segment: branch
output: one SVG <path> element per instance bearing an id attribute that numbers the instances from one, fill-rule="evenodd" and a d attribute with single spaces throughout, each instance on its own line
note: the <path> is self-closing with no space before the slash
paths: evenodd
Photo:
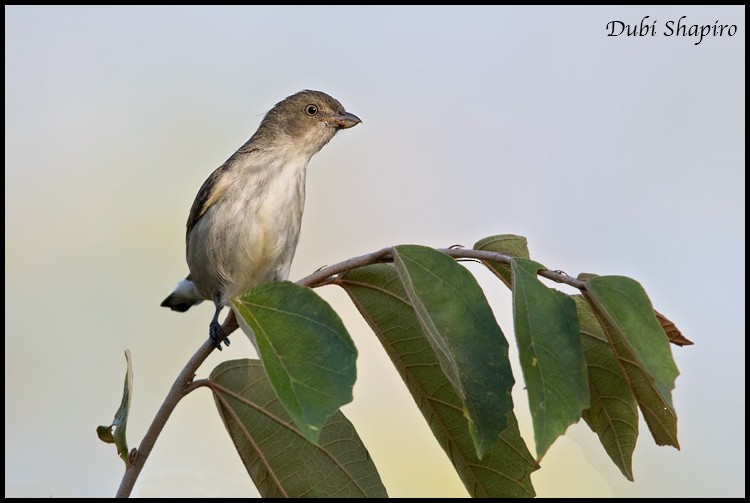
<path id="1" fill-rule="evenodd" d="M 202 345 L 181 371 L 167 395 L 135 453 L 131 453 L 131 463 L 126 469 L 115 497 L 129 497 L 131 493 L 136 480 L 144 465 L 159 435 L 180 399 L 195 388 L 192 384 L 196 371 L 205 360 L 214 348 L 214 344 L 208 339 Z"/>
<path id="2" fill-rule="evenodd" d="M 116 497 L 129 497 L 136 481 L 159 435 L 177 404 L 188 393 L 206 384 L 204 381 L 193 382 L 197 370 L 213 350 L 215 345 L 209 340 L 205 341 L 179 374 L 135 453 L 131 453 L 131 464 L 127 467 L 119 488 Z M 313 288 L 330 284 L 336 281 L 340 275 L 354 269 L 368 265 L 393 262 L 393 247 L 387 247 L 377 251 L 349 259 L 321 269 L 296 282 L 301 285 Z M 513 257 L 500 253 L 460 248 L 437 249 L 437 250 L 457 259 L 466 258 L 510 264 Z M 539 275 L 559 283 L 567 284 L 581 290 L 585 290 L 585 283 L 562 272 L 543 269 L 538 272 Z M 239 327 L 233 311 L 231 309 L 222 326 L 226 337 Z"/>
<path id="3" fill-rule="evenodd" d="M 393 247 L 387 247 L 380 250 L 343 261 L 330 266 L 325 266 L 311 274 L 297 281 L 299 285 L 315 288 L 333 283 L 338 279 L 340 275 L 357 268 L 378 263 L 388 263 L 393 262 Z M 514 257 L 505 254 L 487 251 L 451 247 L 437 250 L 457 259 L 464 258 L 499 262 L 509 265 Z M 585 290 L 585 283 L 560 271 L 546 269 L 539 270 L 537 274 L 558 283 L 567 284 L 581 290 Z M 230 311 L 222 326 L 224 333 L 228 335 L 239 328 L 233 311 Z"/>
<path id="4" fill-rule="evenodd" d="M 323 268 L 296 282 L 301 285 L 313 288 L 326 285 L 335 282 L 338 276 L 355 268 L 378 263 L 393 261 L 393 247 L 388 247 L 372 253 L 355 257 Z M 437 250 L 457 259 L 465 258 L 499 262 L 509 265 L 513 257 L 505 254 L 487 251 L 459 248 L 438 249 Z M 585 283 L 560 271 L 554 271 L 547 269 L 542 269 L 537 274 L 559 283 L 567 284 L 581 290 L 585 290 Z"/>

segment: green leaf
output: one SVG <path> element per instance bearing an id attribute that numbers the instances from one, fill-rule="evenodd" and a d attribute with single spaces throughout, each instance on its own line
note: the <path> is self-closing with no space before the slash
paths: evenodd
<path id="1" fill-rule="evenodd" d="M 98 436 L 104 443 L 115 443 L 118 454 L 124 462 L 127 467 L 130 463 L 126 437 L 126 429 L 133 386 L 133 374 L 130 350 L 125 350 L 126 364 L 126 373 L 121 403 L 115 415 L 113 422 L 110 426 L 98 426 L 96 430 Z"/>
<path id="2" fill-rule="evenodd" d="M 260 357 L 271 383 L 281 402 L 300 430 L 310 441 L 317 442 L 321 427 L 329 417 L 343 405 L 352 401 L 352 390 L 356 377 L 356 363 L 357 351 L 340 318 L 330 305 L 310 289 L 285 281 L 261 285 L 232 300 L 240 325 L 246 333 L 250 328 L 255 336 Z"/>
<path id="3" fill-rule="evenodd" d="M 580 419 L 582 411 L 590 406 L 586 364 L 583 355 L 575 304 L 571 298 L 561 292 L 548 288 L 537 279 L 537 271 L 545 267 L 529 259 L 515 258 L 512 262 L 513 305 L 515 330 L 521 363 L 527 389 L 534 428 L 538 460 L 542 458 L 550 446 L 569 426 Z"/>
<path id="4" fill-rule="evenodd" d="M 658 311 L 654 310 L 654 314 L 668 338 L 671 344 L 682 346 L 693 345 L 694 343 L 685 337 L 675 325 L 675 324 Z M 598 275 L 591 273 L 580 273 L 577 278 L 583 281 L 587 281 L 593 278 L 599 277 Z"/>
<path id="5" fill-rule="evenodd" d="M 507 425 L 506 417 L 513 407 L 510 393 L 514 382 L 507 355 L 508 344 L 481 289 L 472 275 L 452 258 L 431 248 L 413 245 L 394 247 L 394 265 L 426 337 L 436 354 L 442 370 L 463 402 L 464 412 L 469 422 L 469 429 L 479 457 L 496 443 Z"/>
<path id="6" fill-rule="evenodd" d="M 630 278 L 619 276 L 599 276 L 586 281 L 586 288 L 593 300 L 612 322 L 625 336 L 631 349 L 649 374 L 653 377 L 657 388 L 667 402 L 671 405 L 671 393 L 679 372 L 673 360 L 668 339 L 654 313 L 653 307 L 646 293 L 638 282 Z"/>
<path id="7" fill-rule="evenodd" d="M 529 258 L 529 254 L 527 241 L 525 237 L 510 234 L 491 236 L 478 241 L 473 248 L 477 250 L 489 251 L 508 255 L 512 257 Z M 512 288 L 512 274 L 510 265 L 495 261 L 484 261 L 482 262 L 505 283 L 510 288 Z"/>
<path id="8" fill-rule="evenodd" d="M 583 412 L 583 418 L 592 430 L 596 433 L 609 456 L 627 479 L 633 481 L 632 456 L 638 436 L 638 404 L 629 385 L 628 378 L 621 367 L 614 349 L 585 299 L 580 295 L 574 295 L 578 316 L 584 354 L 587 363 L 591 404 L 590 408 Z"/>
<path id="9" fill-rule="evenodd" d="M 294 424 L 278 399 L 259 361 L 246 359 L 222 362 L 210 375 L 211 387 L 217 407 L 224 423 L 246 468 L 262 497 L 347 497 L 351 498 L 372 497 L 388 497 L 385 488 L 367 450 L 352 425 L 340 411 L 334 413 L 321 429 L 318 446 L 310 443 Z"/>
<path id="10" fill-rule="evenodd" d="M 343 275 L 337 283 L 345 289 L 382 344 L 404 381 L 437 440 L 448 456 L 471 497 L 531 497 L 535 495 L 529 474 L 538 468 L 520 435 L 514 414 L 510 411 L 507 416 L 508 426 L 500 436 L 500 440 L 479 459 L 464 415 L 462 401 L 442 371 L 436 354 L 423 332 L 407 294 L 392 264 L 378 264 L 353 270 Z"/>
<path id="11" fill-rule="evenodd" d="M 631 386 L 652 436 L 658 445 L 670 445 L 679 449 L 677 434 L 677 417 L 672 403 L 671 394 L 678 371 L 672 357 L 667 336 L 656 317 L 650 301 L 639 283 L 629 278 L 620 276 L 598 276 L 587 280 L 584 296 L 589 303 L 618 355 L 619 360 L 628 377 Z"/>

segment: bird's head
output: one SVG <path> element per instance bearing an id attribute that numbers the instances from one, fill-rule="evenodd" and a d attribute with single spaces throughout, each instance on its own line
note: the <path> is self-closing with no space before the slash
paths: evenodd
<path id="1" fill-rule="evenodd" d="M 327 94 L 319 91 L 305 90 L 288 97 L 275 105 L 265 116 L 257 132 L 267 137 L 271 137 L 286 141 L 298 148 L 303 148 L 312 155 L 328 143 L 339 130 L 353 127 L 362 122 L 357 116 L 346 111 L 341 103 Z"/>

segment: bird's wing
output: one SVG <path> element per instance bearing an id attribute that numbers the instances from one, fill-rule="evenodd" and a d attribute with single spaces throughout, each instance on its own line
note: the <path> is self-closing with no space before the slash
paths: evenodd
<path id="1" fill-rule="evenodd" d="M 229 168 L 226 163 L 215 170 L 204 182 L 197 194 L 190 211 L 187 223 L 187 237 L 189 237 L 191 230 L 200 219 L 206 212 L 222 195 L 226 191 L 228 184 L 221 181 L 221 174 Z"/>

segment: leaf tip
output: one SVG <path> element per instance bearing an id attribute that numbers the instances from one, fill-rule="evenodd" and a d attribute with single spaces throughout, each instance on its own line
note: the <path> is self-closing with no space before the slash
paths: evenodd
<path id="1" fill-rule="evenodd" d="M 114 425 L 108 426 L 101 425 L 96 428 L 96 432 L 99 439 L 104 442 L 110 444 L 115 442 L 114 437 L 112 431 Z"/>

